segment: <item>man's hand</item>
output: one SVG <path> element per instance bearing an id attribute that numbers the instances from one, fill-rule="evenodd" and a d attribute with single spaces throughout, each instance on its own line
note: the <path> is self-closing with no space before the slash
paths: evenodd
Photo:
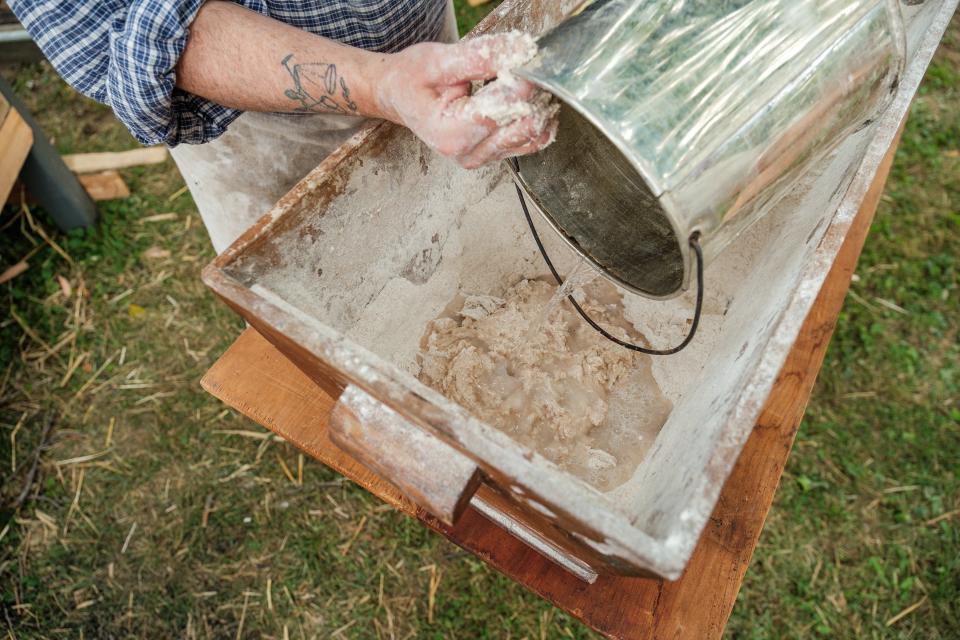
<path id="1" fill-rule="evenodd" d="M 549 104 L 549 95 L 506 73 L 471 96 L 471 82 L 487 80 L 526 61 L 537 52 L 533 40 L 519 33 L 484 36 L 452 45 L 424 43 L 394 54 L 382 54 L 349 47 L 254 13 L 232 2 L 207 0 L 191 25 L 187 45 L 176 67 L 177 87 L 229 107 L 264 112 L 309 112 L 380 117 L 405 125 L 437 151 L 470 168 L 513 155 L 531 153 L 550 143 L 556 130 L 555 107 Z"/>
<path id="2" fill-rule="evenodd" d="M 376 84 L 381 116 L 408 127 L 437 152 L 454 159 L 465 168 L 474 168 L 503 158 L 535 152 L 551 142 L 556 131 L 556 107 L 549 104 L 549 97 L 527 82 L 513 77 L 502 78 L 484 87 L 471 97 L 471 82 L 493 79 L 500 72 L 526 62 L 537 52 L 532 40 L 519 32 L 481 37 L 450 45 L 427 43 L 413 46 L 384 60 L 380 81 Z"/>

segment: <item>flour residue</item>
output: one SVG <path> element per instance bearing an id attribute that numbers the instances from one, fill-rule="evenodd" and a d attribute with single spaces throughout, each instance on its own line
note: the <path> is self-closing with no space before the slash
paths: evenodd
<path id="1" fill-rule="evenodd" d="M 469 42 L 475 49 L 475 55 L 494 64 L 497 69 L 496 79 L 484 85 L 471 95 L 452 102 L 449 107 L 449 113 L 468 118 L 491 120 L 501 127 L 525 118 L 531 118 L 531 130 L 539 132 L 549 129 L 553 137 L 556 132 L 556 118 L 560 107 L 548 92 L 538 89 L 527 99 L 521 99 L 520 94 L 525 82 L 514 75 L 513 71 L 531 61 L 538 54 L 538 46 L 531 35 L 517 31 L 512 31 L 502 34 L 481 36 Z"/>
<path id="2" fill-rule="evenodd" d="M 652 374 L 650 357 L 622 348 L 598 334 L 578 316 L 567 302 L 550 311 L 536 332 L 530 332 L 558 287 L 540 280 L 522 280 L 498 298 L 492 296 L 458 295 L 442 317 L 430 322 L 421 342 L 420 379 L 473 413 L 478 418 L 516 439 L 601 490 L 610 490 L 630 478 L 673 406 L 661 393 Z M 596 281 L 581 304 L 591 316 L 623 340 L 643 340 L 624 318 L 621 296 L 610 283 Z"/>

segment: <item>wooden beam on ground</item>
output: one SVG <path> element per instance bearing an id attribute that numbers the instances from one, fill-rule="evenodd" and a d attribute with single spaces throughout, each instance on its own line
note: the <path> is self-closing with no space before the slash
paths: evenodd
<path id="1" fill-rule="evenodd" d="M 82 186 L 94 201 L 99 201 L 123 198 L 129 197 L 130 192 L 128 187 L 118 172 L 114 170 L 109 170 L 98 173 L 79 175 L 78 178 Z"/>
<path id="2" fill-rule="evenodd" d="M 169 155 L 167 148 L 161 145 L 120 152 L 112 152 L 71 154 L 63 156 L 63 161 L 72 172 L 79 174 L 93 173 L 145 165 L 163 163 Z"/>

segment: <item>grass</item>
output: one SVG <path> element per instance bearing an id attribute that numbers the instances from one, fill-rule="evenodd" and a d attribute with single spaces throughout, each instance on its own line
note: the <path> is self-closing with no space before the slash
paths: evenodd
<path id="1" fill-rule="evenodd" d="M 133 196 L 101 205 L 102 223 L 93 231 L 57 234 L 40 211 L 6 208 L 0 218 L 0 263 L 4 268 L 29 254 L 29 270 L 0 288 L 0 470 L 0 621 L 16 637 L 170 637 L 517 638 L 594 637 L 583 626 L 308 458 L 298 479 L 299 453 L 200 391 L 197 380 L 241 330 L 242 322 L 199 283 L 199 268 L 213 257 L 205 232 L 174 165 L 168 164 L 123 171 Z M 957 404 L 960 216 L 960 21 L 956 18 L 915 103 L 892 174 L 778 496 L 728 628 L 730 637 L 957 637 L 960 621 L 960 408 Z M 74 94 L 43 64 L 3 70 L 62 152 L 125 149 L 136 145 L 106 109 Z M 23 486 L 49 419 L 52 437 L 39 452 L 38 473 L 20 509 L 10 510 Z"/>
<path id="2" fill-rule="evenodd" d="M 808 636 L 960 638 L 960 341 L 958 335 L 960 304 L 960 22 L 956 15 L 915 101 L 871 232 L 776 500 L 728 629 L 734 637 Z M 919 602 L 914 612 L 890 625 L 898 613 Z"/>

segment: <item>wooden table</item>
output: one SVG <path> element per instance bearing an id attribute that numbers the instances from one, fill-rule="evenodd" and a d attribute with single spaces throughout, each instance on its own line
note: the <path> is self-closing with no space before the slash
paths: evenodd
<path id="1" fill-rule="evenodd" d="M 592 585 L 579 581 L 468 507 L 454 528 L 444 525 L 405 498 L 395 487 L 334 446 L 327 435 L 327 418 L 336 400 L 331 398 L 253 329 L 246 330 L 201 380 L 203 388 L 235 409 L 273 431 L 401 511 L 417 519 L 591 627 L 612 638 L 717 638 L 721 636 L 755 547 L 824 356 L 893 159 L 895 142 L 885 159 L 771 393 L 756 426 L 725 485 L 715 510 L 683 577 L 674 583 L 657 579 L 601 576 Z"/>

